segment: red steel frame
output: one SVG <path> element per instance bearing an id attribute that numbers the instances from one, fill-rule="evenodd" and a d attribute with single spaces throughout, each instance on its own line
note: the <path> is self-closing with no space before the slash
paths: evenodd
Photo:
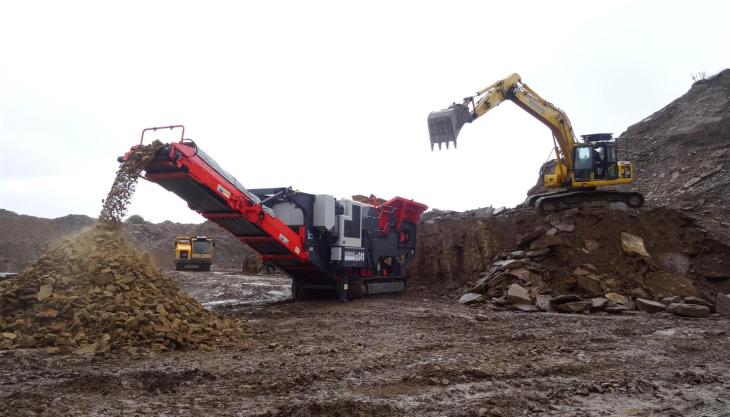
<path id="1" fill-rule="evenodd" d="M 269 236 L 264 238 L 275 241 L 289 252 L 288 259 L 295 259 L 306 262 L 309 253 L 305 250 L 301 233 L 294 232 L 291 228 L 277 218 L 272 216 L 263 209 L 260 202 L 254 201 L 246 194 L 242 192 L 198 156 L 196 148 L 192 145 L 181 142 L 179 143 L 170 143 L 170 161 L 166 161 L 167 164 L 173 164 L 178 168 L 184 168 L 187 172 L 157 173 L 148 174 L 146 178 L 154 182 L 158 180 L 190 178 L 213 191 L 223 199 L 234 212 L 230 213 L 213 213 L 199 212 L 206 218 L 214 222 L 219 219 L 226 218 L 237 218 L 244 219 L 255 225 Z M 242 236 L 238 238 L 244 242 L 257 237 Z M 264 255 L 270 257 L 275 255 Z"/>
<path id="2" fill-rule="evenodd" d="M 418 224 L 421 214 L 429 207 L 420 203 L 400 197 L 395 197 L 378 207 L 379 213 L 379 230 L 382 235 L 386 235 L 390 232 L 391 222 L 395 230 L 400 230 L 402 223 L 406 220 L 415 224 Z M 396 218 L 391 219 L 391 214 Z"/>
<path id="3" fill-rule="evenodd" d="M 160 180 L 191 179 L 213 191 L 224 200 L 233 212 L 225 213 L 212 213 L 197 211 L 207 219 L 217 223 L 221 219 L 244 219 L 260 228 L 267 236 L 236 236 L 242 243 L 277 243 L 287 250 L 290 254 L 261 254 L 264 261 L 297 260 L 304 263 L 308 258 L 308 252 L 305 248 L 305 229 L 301 226 L 296 233 L 287 225 L 263 209 L 260 202 L 254 200 L 221 175 L 198 155 L 196 145 L 184 141 L 184 126 L 178 125 L 144 129 L 141 137 L 140 146 L 144 140 L 145 133 L 162 129 L 182 129 L 180 142 L 170 144 L 169 161 L 153 161 L 150 166 L 157 164 L 171 164 L 184 171 L 164 173 L 148 173 L 145 178 L 153 182 Z M 382 235 L 387 235 L 391 229 L 400 230 L 403 220 L 418 224 L 421 215 L 428 207 L 423 204 L 400 197 L 395 197 L 380 205 L 376 205 L 376 199 L 372 200 L 379 214 L 379 230 Z M 317 268 L 313 265 L 306 263 L 302 265 L 287 265 L 287 269 L 308 268 Z M 371 275 L 371 271 L 360 270 L 365 276 Z"/>

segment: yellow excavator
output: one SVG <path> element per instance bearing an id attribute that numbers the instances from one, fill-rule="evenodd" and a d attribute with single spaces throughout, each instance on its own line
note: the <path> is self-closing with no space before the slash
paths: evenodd
<path id="1" fill-rule="evenodd" d="M 446 109 L 429 113 L 428 124 L 432 151 L 437 144 L 440 150 L 443 143 L 448 148 L 451 141 L 456 148 L 456 139 L 463 125 L 477 119 L 506 100 L 511 101 L 547 126 L 552 133 L 556 158 L 554 171 L 544 176 L 544 188 L 563 188 L 563 190 L 529 196 L 527 201 L 530 206 L 536 207 L 542 212 L 552 212 L 596 202 L 622 202 L 630 207 L 637 208 L 643 205 L 644 199 L 641 193 L 598 188 L 633 183 L 635 179 L 634 163 L 618 160 L 615 140 L 610 133 L 583 135 L 581 143 L 576 139 L 570 121 L 564 112 L 541 97 L 523 82 L 518 74 L 513 74 L 477 92 L 475 96 L 465 98 L 461 104 L 454 103 Z"/>

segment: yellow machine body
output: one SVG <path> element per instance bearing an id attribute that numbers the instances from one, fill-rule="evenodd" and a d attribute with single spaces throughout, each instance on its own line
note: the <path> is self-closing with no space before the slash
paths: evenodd
<path id="1" fill-rule="evenodd" d="M 213 240 L 206 236 L 178 236 L 175 240 L 175 262 L 176 270 L 210 270 L 213 260 L 214 247 L 215 245 Z"/>

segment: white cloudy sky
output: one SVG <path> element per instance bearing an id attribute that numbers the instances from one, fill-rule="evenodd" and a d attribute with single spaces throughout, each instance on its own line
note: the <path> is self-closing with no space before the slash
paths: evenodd
<path id="1" fill-rule="evenodd" d="M 550 131 L 508 102 L 462 131 L 457 151 L 430 152 L 426 115 L 515 71 L 530 85 L 569 114 L 577 133 L 612 132 L 617 134 L 688 90 L 695 72 L 714 73 L 730 65 L 730 5 L 724 1 L 538 1 L 440 1 L 382 1 L 202 2 L 0 1 L 0 207 L 24 214 L 52 217 L 73 213 L 95 216 L 115 173 L 116 158 L 136 142 L 143 127 L 185 123 L 189 136 L 248 188 L 290 185 L 303 191 L 344 196 L 373 193 L 381 197 L 406 196 L 438 208 L 461 210 L 486 206 L 511 206 L 521 202 L 551 150 Z M 202 221 L 182 200 L 158 186 L 143 181 L 129 211 L 151 220 Z"/>

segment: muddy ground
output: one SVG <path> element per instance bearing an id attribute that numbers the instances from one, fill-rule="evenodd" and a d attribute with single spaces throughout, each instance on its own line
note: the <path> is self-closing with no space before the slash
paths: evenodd
<path id="1" fill-rule="evenodd" d="M 456 304 L 451 295 L 444 297 L 413 287 L 407 295 L 371 298 L 344 304 L 332 301 L 288 302 L 288 280 L 283 277 L 248 277 L 224 273 L 171 272 L 180 285 L 207 306 L 221 312 L 248 318 L 252 342 L 247 350 L 164 353 L 133 357 L 122 354 L 96 356 L 50 355 L 41 350 L 0 351 L 0 416 L 125 416 L 144 415 L 177 416 L 562 416 L 730 416 L 730 318 L 686 319 L 665 315 L 598 316 L 539 313 L 489 312 Z"/>

